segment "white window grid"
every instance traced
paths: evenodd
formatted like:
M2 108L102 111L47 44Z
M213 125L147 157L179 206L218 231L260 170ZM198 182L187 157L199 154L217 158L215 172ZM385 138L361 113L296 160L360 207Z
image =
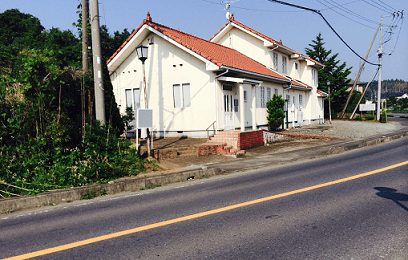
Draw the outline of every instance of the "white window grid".
M278 53L274 52L273 53L273 69L277 71L278 71Z
M191 106L191 93L190 95L191 90L190 83L184 83L180 84L173 84L173 107L176 108L190 108Z
M282 56L282 73L288 74L287 73L287 58L286 56Z

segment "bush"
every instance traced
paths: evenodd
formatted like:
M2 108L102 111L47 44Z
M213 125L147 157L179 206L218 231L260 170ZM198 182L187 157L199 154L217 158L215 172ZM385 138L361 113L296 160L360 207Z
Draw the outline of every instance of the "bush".
M362 119L363 118L359 115L358 115L354 117L354 121L355 120L361 121Z
M268 125L271 130L275 130L282 124L285 117L285 111L284 113L283 108L285 101L280 94L278 95L274 94L272 99L267 102L267 111L268 115L267 117Z
M365 117L365 120L375 120L375 116L373 115L365 115L364 119Z
M383 108L381 112L380 118L380 122L383 123L387 123L387 112L385 108Z
M80 186L96 183L103 183L126 176L139 174L137 173L145 171L144 162L137 154L136 150L130 148L130 141L126 140L122 140L115 135L112 127L95 123L94 125L88 125L84 142L75 148L52 146L47 140L30 138L27 143L19 143L15 146L10 146L4 145L0 146L0 167L2 171L0 182L0 195L6 197L20 195L29 195L50 190Z

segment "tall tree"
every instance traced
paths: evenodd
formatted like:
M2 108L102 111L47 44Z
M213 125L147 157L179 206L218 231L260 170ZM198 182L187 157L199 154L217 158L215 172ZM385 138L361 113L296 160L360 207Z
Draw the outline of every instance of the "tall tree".
M316 37L312 44L309 44L310 48L306 48L306 54L311 58L325 65L325 67L318 70L319 77L318 78L318 89L328 93L328 88L327 81L330 81L331 94L332 112L335 114L342 111L343 106L347 99L347 92L349 80L346 79L351 72L352 67L347 67L346 62L341 63L337 59L338 53L332 55L332 50L327 50L324 46L325 43L322 37L320 32ZM329 110L325 108L325 113Z
M36 44L37 40L44 28L41 24L38 18L34 17L29 14L22 13L17 9L10 9L0 14L0 43L7 45L21 45L25 47L30 47Z

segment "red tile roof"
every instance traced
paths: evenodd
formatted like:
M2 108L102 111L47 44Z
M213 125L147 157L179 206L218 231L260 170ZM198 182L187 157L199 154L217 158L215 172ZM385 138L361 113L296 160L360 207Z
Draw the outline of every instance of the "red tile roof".
M286 77L270 69L258 62L233 49L209 41L165 26L152 22L149 13L147 17L142 23L129 37L113 55L109 59L106 63L110 63L124 47L136 34L142 27L143 25L147 25L172 39L178 43L210 61L220 67L223 66L260 74L280 79L288 80Z
M328 94L322 91L318 90L317 89L317 93L320 95L324 96L328 96Z
M282 44L282 40L279 41L279 42L255 30L235 20L234 16L232 15L229 21L220 29L209 39L210 41L216 37L219 33L231 23L232 23L238 26L247 30L256 35L257 35L262 38L273 43L274 44L279 45L289 50L290 50L299 55L301 55L311 61L318 64L323 65L323 64L319 62L296 51Z
M303 87L308 89L312 89L312 87L302 82L297 80L293 80L292 83L293 85Z

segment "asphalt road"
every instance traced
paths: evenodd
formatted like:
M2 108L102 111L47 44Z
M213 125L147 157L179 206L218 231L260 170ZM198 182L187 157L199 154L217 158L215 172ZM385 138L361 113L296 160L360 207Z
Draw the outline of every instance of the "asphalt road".
M52 207L0 216L0 258L19 256L32 252L36 259L408 259L408 137L396 141L318 160L267 169L187 182L146 191L103 197L88 201L81 201ZM364 173L368 176L355 176ZM40 251L55 247L49 251Z

